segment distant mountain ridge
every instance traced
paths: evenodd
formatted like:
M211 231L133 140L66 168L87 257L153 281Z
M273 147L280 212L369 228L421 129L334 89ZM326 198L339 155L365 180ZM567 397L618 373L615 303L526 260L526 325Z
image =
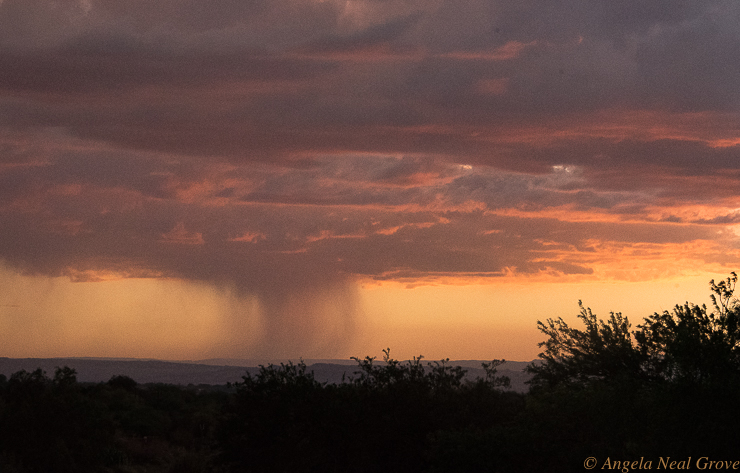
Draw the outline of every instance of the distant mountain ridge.
M187 363L208 365L237 366L251 367L263 365L286 363L289 361L296 363L300 359L246 359L224 358L213 358L215 359L189 360L172 361L179 363ZM348 358L346 359L303 359L307 366L318 363L357 366L357 361ZM452 366L460 366L466 368L480 368L483 362L489 362L492 360L451 360L446 363ZM503 369L518 370L522 370L532 362L512 361L507 361L500 367ZM422 364L438 362L441 360L422 358ZM382 363L381 358L376 358L376 363Z
M287 363L289 359L277 360L219 359L172 361L152 359L75 357L65 358L12 358L0 357L0 373L9 377L12 373L22 370L31 371L40 368L52 376L56 367L67 366L76 370L78 382L104 382L117 375L128 376L140 383L162 383L183 385L194 384L224 385L228 382L239 382L246 373L257 374L260 365ZM321 382L338 383L342 381L342 376L353 377L357 363L353 360L335 359L304 359L309 371L313 371L316 379ZM515 362L507 362L498 369L498 374L510 377L513 390L523 392L527 390L526 382L530 376L522 370L530 362ZM466 369L468 378L485 377L485 372L481 366L482 361L472 360L448 361L448 366L460 366ZM423 360L425 366L427 361L432 363L436 360Z

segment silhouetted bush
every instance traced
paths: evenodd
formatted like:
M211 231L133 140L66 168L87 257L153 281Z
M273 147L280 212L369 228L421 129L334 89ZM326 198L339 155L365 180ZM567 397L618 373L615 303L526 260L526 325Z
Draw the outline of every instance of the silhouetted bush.
M0 441L4 461L20 471L39 472L55 471L60 472L87 471L99 462L98 453L112 438L112 427L101 413L101 406L85 394L77 383L74 370L65 367L56 369L54 377L49 379L41 369L32 372L20 371L11 376L3 392L4 407L0 421Z
M17 472L182 471L217 471L215 458L217 454L214 433L222 416L221 410L226 401L223 393L208 392L201 394L174 386L161 385L138 387L130 378L115 377L108 383L83 385L77 382L75 370L64 367L56 369L54 377L50 378L40 369L32 372L22 371L13 374L7 382L0 384L0 472Z
M514 407L523 395L497 391L507 380L495 376L495 362L488 365L488 378L473 383L463 381L465 369L446 365L447 360L424 366L419 357L405 363L392 359L386 349L383 365L374 364L374 358L356 359L358 366L355 375L342 384L328 385L317 382L304 363L262 367L255 377L248 375L238 384L233 406L221 436L225 457L237 471L334 471L338 472L423 471L435 458L431 451L434 437L440 431L459 429L480 424L486 426L516 414Z

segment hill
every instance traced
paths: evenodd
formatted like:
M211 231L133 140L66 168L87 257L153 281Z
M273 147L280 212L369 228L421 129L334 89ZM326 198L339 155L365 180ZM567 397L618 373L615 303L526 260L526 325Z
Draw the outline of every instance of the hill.
M195 384L221 385L230 382L241 381L246 372L257 374L260 365L287 363L287 360L219 359L176 361L149 359L113 358L10 358L0 357L0 373L9 377L12 373L22 370L30 371L40 368L51 374L56 367L68 366L77 370L77 379L81 382L104 382L116 375L128 376L140 383L162 383L182 385ZM340 383L343 375L349 377L353 375L357 363L353 360L329 359L309 359L304 361L319 382ZM526 392L529 375L523 371L528 362L507 362L498 369L499 374L507 376L511 379L512 390L519 392ZM481 366L482 361L470 360L449 361L450 366L460 366L468 370L467 375L469 379L486 376Z

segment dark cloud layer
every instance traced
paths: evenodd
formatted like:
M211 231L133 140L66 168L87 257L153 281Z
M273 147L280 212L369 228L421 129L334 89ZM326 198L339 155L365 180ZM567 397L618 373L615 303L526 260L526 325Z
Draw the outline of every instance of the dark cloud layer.
M665 249L702 242L727 255L691 255L701 262L735 261L739 181L740 6L734 1L629 1L621 2L539 1L256 0L252 1L2 0L0 14L0 258L19 271L92 280L107 272L126 277L175 277L226 285L260 297L273 332L306 330L289 322L301 295L335 293L346 311L354 310L351 283L357 279L402 280L551 273L596 276L611 247L629 249L651 244ZM305 311L318 318L320 304Z

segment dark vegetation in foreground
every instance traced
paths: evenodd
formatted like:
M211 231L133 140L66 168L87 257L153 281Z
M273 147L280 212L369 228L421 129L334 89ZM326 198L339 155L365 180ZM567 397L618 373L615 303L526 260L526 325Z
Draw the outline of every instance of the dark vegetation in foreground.
M617 312L602 320L581 305L582 329L572 328L561 319L539 322L539 329L547 336L540 361L527 368L534 375L529 394L507 391L507 379L496 375L497 360L483 365L487 376L466 382L463 369L442 362L423 364L420 357L406 363L392 359L387 349L382 363L371 358L357 359L355 375L339 384L318 383L303 363L262 367L258 374L230 386L139 385L129 377L117 376L104 383L77 383L74 370L59 367L51 378L40 370L0 377L0 472L482 472L581 471L586 457L596 457L600 469L607 457L614 461L653 460L657 469L657 458L685 459L740 460L740 388L740 308L732 297L737 279L735 274L718 284L711 282L713 309L688 304L648 317L633 330L628 320Z

